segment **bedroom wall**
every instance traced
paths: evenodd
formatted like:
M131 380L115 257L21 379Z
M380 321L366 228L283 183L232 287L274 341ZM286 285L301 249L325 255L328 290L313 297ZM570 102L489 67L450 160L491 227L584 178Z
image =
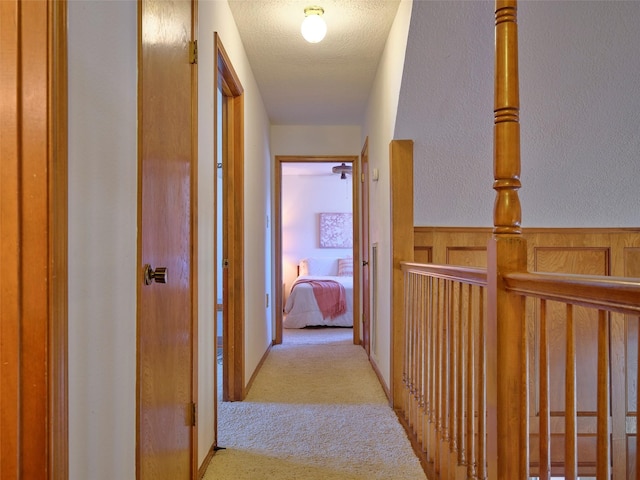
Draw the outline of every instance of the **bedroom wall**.
M518 8L522 169L521 197L524 227L592 227L603 226L632 227L639 226L637 180L640 169L638 158L640 147L640 98L637 94L637 78L640 71L640 30L636 27L640 17L640 2L576 1L519 2ZM494 197L492 164L493 148L493 1L455 1L414 2L395 132L396 138L412 138L415 142L415 224L433 226L491 226Z
M352 213L352 176L347 174L347 179L342 180L339 175L329 173L323 176L309 175L282 175L282 250L284 291L287 296L297 275L297 266L300 260L307 257L329 257L334 258L352 256L352 248L320 248L319 241L319 213L323 212L336 213ZM326 171L330 172L333 165L328 163Z
M374 168L379 169L379 181L370 181L370 243L378 243L378 266L377 291L378 307L375 316L377 323L372 325L372 335L371 356L387 385L390 380L390 292L391 262L390 245L389 143L393 139L407 37L412 8L417 2L402 0L400 4L380 62L368 101L362 132L361 144L368 137L370 171Z
M199 186L198 209L199 253L199 290L198 299L199 321L199 429L198 462L202 462L213 442L213 390L214 346L212 340L216 336L213 326L215 311L215 297L213 293L213 199L214 169L213 120L214 116L213 65L213 47L214 31L218 34L244 89L244 173L245 187L244 210L245 314L245 381L248 382L272 340L272 301L266 307L265 294L271 295L271 268L270 192L271 178L269 138L269 121L227 1L199 0L198 37L199 60L198 73L199 108L198 113L199 130L198 153Z

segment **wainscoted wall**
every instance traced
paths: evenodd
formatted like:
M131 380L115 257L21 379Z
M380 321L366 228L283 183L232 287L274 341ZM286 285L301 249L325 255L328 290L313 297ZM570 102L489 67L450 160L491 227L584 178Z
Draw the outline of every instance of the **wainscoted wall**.
M545 272L572 273L640 278L640 228L525 228L522 235L527 239L529 271ZM415 226L414 231L414 243L415 261L419 263L447 264L474 267L486 267L486 246L492 232L492 228L476 227L431 227Z

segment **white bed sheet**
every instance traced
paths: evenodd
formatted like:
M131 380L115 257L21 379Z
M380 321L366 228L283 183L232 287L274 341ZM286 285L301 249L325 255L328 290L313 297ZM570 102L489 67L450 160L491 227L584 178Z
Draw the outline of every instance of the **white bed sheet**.
M287 299L284 309L286 315L284 316L283 323L284 328L303 328L307 326L332 326L353 327L353 278L345 276L301 276L297 279L334 280L342 284L345 288L346 300L346 313L333 318L323 318L314 295L312 286L306 282L295 286Z

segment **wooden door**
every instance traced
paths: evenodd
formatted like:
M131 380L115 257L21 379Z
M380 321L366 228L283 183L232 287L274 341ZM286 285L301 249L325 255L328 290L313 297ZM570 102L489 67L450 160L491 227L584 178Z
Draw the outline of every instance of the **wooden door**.
M193 231L195 126L192 105L196 93L192 90L192 77L196 72L189 55L193 32L193 4L189 1L143 0L140 4L139 95L139 216L138 358L137 478L145 480L177 480L193 478L194 431L193 378L194 338L192 293L194 288ZM159 276L159 268L166 268L166 278L145 278L145 265L149 265Z
M368 355L370 355L370 304L369 253L370 249L369 238L369 177L368 150L368 139L366 139L361 155L362 175L361 206L362 228L361 236L362 248L362 308L363 330L362 335L363 341L363 345Z
M67 331L67 193L66 1L28 2L2 0L0 4L0 131L0 407L0 476L3 480L68 478Z

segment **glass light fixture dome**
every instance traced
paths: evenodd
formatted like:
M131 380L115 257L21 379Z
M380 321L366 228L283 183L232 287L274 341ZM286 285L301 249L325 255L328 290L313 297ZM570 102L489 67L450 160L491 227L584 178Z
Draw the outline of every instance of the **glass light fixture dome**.
M324 10L320 7L314 6L305 8L305 18L301 26L301 32L306 41L313 43L318 43L325 37L327 29L326 23L322 17Z

